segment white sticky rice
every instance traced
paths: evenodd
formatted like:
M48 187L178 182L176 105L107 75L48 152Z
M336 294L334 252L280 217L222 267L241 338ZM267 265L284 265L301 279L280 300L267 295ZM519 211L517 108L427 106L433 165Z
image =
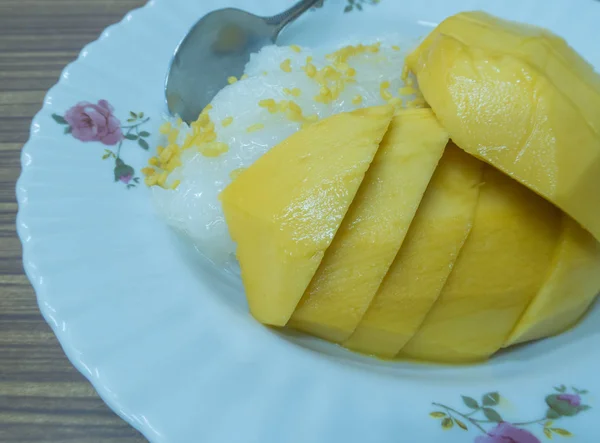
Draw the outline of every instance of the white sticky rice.
M160 214L168 224L190 237L201 252L216 263L222 264L231 260L235 251L235 245L230 238L218 195L230 182L232 172L249 166L272 147L300 129L300 124L289 120L284 113L272 113L257 104L263 99L292 100L300 106L305 116L317 114L320 119L342 112L387 103L380 89L383 82L390 82L389 92L395 97L401 97L405 102L414 98L398 90L406 85L401 79L408 42L396 37L388 36L366 42L350 42L346 44L381 44L379 52L368 52L350 57L346 63L356 70L355 83L349 83L335 101L327 104L319 103L313 99L320 93L320 85L303 70L309 56L318 70L332 63L325 55L339 48L317 49L284 47L270 46L253 55L245 70L247 77L226 87L214 98L209 115L215 126L218 141L228 145L228 151L217 157L207 157L194 148L185 150L181 155L182 165L171 171L167 184L181 181L175 190L152 186L153 198ZM178 129L177 143L182 144L192 129L183 123ZM291 60L291 72L285 72L280 65L286 58ZM261 123L265 128L249 132L248 128ZM301 92L300 96L291 96L289 91L298 88ZM229 117L234 118L226 128L221 123ZM167 136L163 135L160 144L165 146ZM174 125L176 120L164 118ZM359 104L357 96L363 98Z

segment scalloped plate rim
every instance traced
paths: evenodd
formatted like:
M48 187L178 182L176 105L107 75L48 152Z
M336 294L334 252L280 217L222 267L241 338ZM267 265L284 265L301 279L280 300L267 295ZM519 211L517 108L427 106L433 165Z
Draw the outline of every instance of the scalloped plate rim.
M23 147L21 154L22 171L16 185L16 192L19 208L16 220L17 233L23 246L23 260L24 270L35 291L41 313L58 339L65 353L75 368L87 378L103 400L116 413L148 438L152 437L158 441L157 436L150 424L142 423L132 418L132 414L123 407L116 398L108 392L100 382L89 375L85 368L85 363L74 355L74 348L69 337L62 334L57 325L53 320L46 303L49 296L46 291L47 287L41 284L40 276L36 270L35 260L31 256L29 244L23 239L28 235L27 228L23 220L29 207L26 188L25 184L30 176L31 170L26 160L31 143L38 137L35 131L36 122L47 112L47 99L59 88L65 83L65 74L69 73L74 65L78 64L96 46L112 36L113 31L127 25L127 19L138 14L143 10L151 6L155 2L152 1L127 13L120 21L106 28L96 40L86 45L80 52L77 58L66 66L62 71L58 81L45 95L42 108L36 114L32 120L29 139Z

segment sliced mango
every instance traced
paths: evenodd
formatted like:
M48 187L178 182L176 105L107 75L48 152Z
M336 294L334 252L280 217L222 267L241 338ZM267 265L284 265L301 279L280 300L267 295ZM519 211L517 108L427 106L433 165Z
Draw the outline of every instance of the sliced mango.
M484 164L465 153L452 144L449 144L431 181L400 251L365 315L349 340L343 344L347 347L364 353L393 358L415 333L440 294L473 224Z
M425 318L418 331L402 349L400 355L419 359L449 362L463 362L484 360L501 348L520 317L539 290L549 268L561 231L561 213L555 207L505 175L490 167L486 167L472 230L438 299Z
M600 104L600 76L560 38L542 30L477 14L450 19L439 26L407 60L407 64L416 75L423 95L455 143L462 149L501 170L559 207L592 233L596 239L600 239L600 206L588 204L596 198L600 183L600 121L596 118Z
M426 109L400 111L395 116L376 156L341 226L289 323L293 327L334 342L342 342L351 335L371 302L402 243L431 178L448 142L448 135L439 125L431 110Z
M240 264L244 286L252 315L262 323L283 327L288 321L320 264L325 253L339 227L390 124L394 111L391 105L361 109L357 111L335 115L312 125L296 133L275 147L237 177L220 195L230 234L237 245L237 256Z
M573 326L582 317L594 300L600 289L600 244L586 231L569 217L564 215L564 228L550 270L544 284L521 318L504 345L507 346L554 335L562 332Z

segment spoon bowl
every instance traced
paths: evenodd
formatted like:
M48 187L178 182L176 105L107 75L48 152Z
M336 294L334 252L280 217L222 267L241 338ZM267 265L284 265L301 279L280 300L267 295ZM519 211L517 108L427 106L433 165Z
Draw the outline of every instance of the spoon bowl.
M297 3L285 12L272 17L260 17L239 9L228 8L214 11L201 18L192 28L178 46L173 57L166 80L165 92L167 105L170 113L178 116L188 123L193 122L219 91L228 84L228 77L240 77L252 53L256 52L266 45L274 44L283 28L322 0L304 0Z

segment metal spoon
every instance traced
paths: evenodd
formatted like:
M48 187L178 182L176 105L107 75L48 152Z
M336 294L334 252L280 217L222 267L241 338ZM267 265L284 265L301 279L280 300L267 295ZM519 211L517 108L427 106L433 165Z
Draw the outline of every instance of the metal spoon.
M238 9L229 8L213 11L198 21L178 46L169 69L165 90L168 109L174 115L178 115L188 123L195 121L202 110L227 83L230 76L240 76L252 53L269 44L273 44L284 27L323 0L302 0L283 13L270 17L260 17Z

